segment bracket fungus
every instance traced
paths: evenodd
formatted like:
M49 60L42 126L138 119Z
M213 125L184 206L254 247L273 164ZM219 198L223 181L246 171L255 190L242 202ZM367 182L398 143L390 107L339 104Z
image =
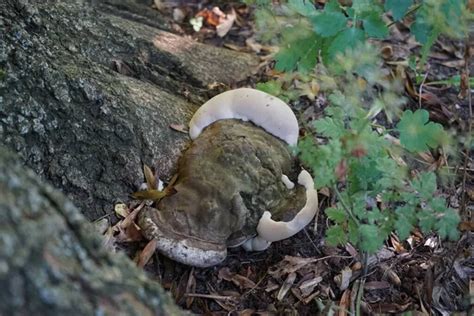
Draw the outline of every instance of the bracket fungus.
M291 146L296 146L299 132L298 122L290 107L280 99L264 92L258 90L247 88L239 88L241 89L230 90L213 97L201 106L194 115L189 124L189 132L191 139L197 138L204 128L216 121L224 119L239 119L245 121L250 121L256 125L261 127L271 134L283 140Z
M290 222L279 222L270 218L304 203L302 190L290 190L295 186L285 174L295 177L298 169L289 147L297 144L299 129L297 119L289 106L281 100L258 90L242 88L225 92L209 100L196 112L189 124L190 136L194 141L179 159L177 179L173 186L174 194L162 198L152 207L145 207L139 216L139 224L145 237L157 239L157 249L174 260L198 267L208 267L222 262L227 255L227 248L243 245L245 249L255 251L266 249L272 242L290 237L298 232L311 221L317 211L318 202L313 180L308 172L304 170L298 175L298 183L306 188L306 204ZM249 121L254 124L236 121Z
M266 249L273 242L289 238L302 230L305 226L309 224L316 214L318 210L318 198L317 191L314 187L314 182L312 177L306 170L302 170L298 177L298 183L306 188L306 204L295 216L291 221L287 222L279 221L275 221L271 219L272 214L267 211L264 212L258 224L257 229L258 235L252 239L248 240L243 246L248 251L260 251Z

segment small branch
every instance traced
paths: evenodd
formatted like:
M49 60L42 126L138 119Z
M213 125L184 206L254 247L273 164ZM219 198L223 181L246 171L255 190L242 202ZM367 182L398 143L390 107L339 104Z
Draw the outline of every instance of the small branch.
M235 300L235 298L231 296L227 296L213 295L208 294L190 293L185 293L184 296L188 297L192 297L205 298L219 300Z
M429 71L428 72L429 67L426 68L428 68L426 72L420 85L418 93L419 102L419 108L423 107L422 106L422 93L423 87L428 75Z
M470 149L466 145L465 152L465 157L463 165L463 177L462 182L461 197L460 214L463 215L466 209L467 199L466 186L468 165L468 161L470 156L469 153ZM468 138L472 137L473 114L472 105L472 96L471 91L470 80L467 80L467 95L469 108L468 131ZM469 38L470 37L468 34L465 44L465 51L464 55L465 63L465 68L464 70L467 77L470 78L469 73L470 48ZM472 219L471 214L467 220L469 221Z
M341 194L337 188L337 185L334 185L334 189L339 200L341 204L346 211L352 219L353 220L354 220L357 225L359 225L359 221L356 216L352 213L352 210L348 207L343 198Z
M360 310L362 297L363 294L366 278L368 271L368 257L369 259L368 253L364 251L363 254L363 258L364 264L363 262L364 267L362 276L360 280L359 285L357 292L356 302L355 313L358 316L362 315Z

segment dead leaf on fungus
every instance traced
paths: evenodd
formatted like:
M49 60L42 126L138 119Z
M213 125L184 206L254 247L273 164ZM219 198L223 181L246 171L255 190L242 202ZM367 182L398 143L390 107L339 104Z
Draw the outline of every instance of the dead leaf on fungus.
M148 190L157 189L157 179L150 167L148 167L145 163L143 166L143 170L147 186Z
M187 127L183 124L170 124L169 127L174 130L182 133L187 134L188 132Z

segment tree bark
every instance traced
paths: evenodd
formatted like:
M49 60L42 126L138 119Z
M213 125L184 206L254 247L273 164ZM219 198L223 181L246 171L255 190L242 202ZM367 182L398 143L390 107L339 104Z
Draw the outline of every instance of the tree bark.
M159 284L149 279L122 254L115 254L107 252L101 247L101 241L91 229L91 226L72 203L62 194L40 180L32 171L24 166L18 156L0 146L0 315L177 315L184 314L174 304L170 296L163 291Z
M187 134L170 129L170 124L187 124L198 105L206 100L208 87L215 82L227 85L245 79L257 61L248 55L206 46L170 33L164 19L143 0L80 1L2 0L0 6L0 315L73 315L84 314L177 315L181 313L157 283L151 281L123 255L109 253L102 249L100 238L94 236L82 213L90 220L112 213L114 201L126 199L142 181L142 163L158 167L160 177L171 176L181 151L189 142Z
M20 159L44 179L67 195L88 219L95 219L112 212L114 200L126 200L142 181L142 164L156 166L161 177L168 178L172 174L178 156L189 141L187 135L170 129L170 124L186 125L195 109L210 96L205 93L213 82L228 84L245 79L256 64L256 60L248 55L227 50L206 46L164 31L168 28L158 13L143 4L143 0L125 0L92 1L93 5L86 1L3 0L0 5L0 141L19 155Z

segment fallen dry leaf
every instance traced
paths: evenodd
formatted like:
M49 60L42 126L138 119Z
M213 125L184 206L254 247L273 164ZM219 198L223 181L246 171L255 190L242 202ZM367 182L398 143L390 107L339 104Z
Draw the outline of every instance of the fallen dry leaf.
M391 287L391 284L385 281L370 281L372 282L367 282L364 284L364 288L367 290L376 290L387 289Z
M279 285L275 283L270 279L267 283L267 285L265 289L266 292L271 292L279 288Z
M227 267L223 267L225 268L220 269L218 274L218 278L233 282L236 285L242 289L252 289L256 287L256 284L251 280L246 277L236 273L230 272L230 269Z
M115 237L117 242L130 242L139 241L143 240L143 236L142 236L140 228L133 222L129 225L124 228L120 227L120 225L115 226L119 233Z
M139 268L143 268L149 261L154 253L155 253L157 244L157 239L152 239L152 240L148 242L148 243L141 252L139 256L138 257L137 265Z
M230 311L235 310L236 306L238 303L238 297L240 296L230 295L219 295L212 286L208 283L207 285L210 295L200 295L195 297L206 297L212 299L225 310Z
M377 303L375 304L369 304L372 310L376 312L378 314L392 313L397 314L401 313L407 310L412 304L410 303L402 305L394 303Z
M351 298L351 291L348 289L346 289L343 294L339 303L339 307L338 316L346 316L350 310Z
M466 62L462 59L456 59L458 60L453 60L441 62L441 64L447 67L452 68L459 69L463 67L464 67L465 63Z
M248 47L253 51L259 54L263 47L260 43L256 42L255 38L253 37L249 37L251 38L247 38L245 42Z
M303 296L305 297L312 293L314 290L314 289L323 279L320 275L309 280L304 281L299 287L299 288L301 291Z
M459 227L458 225L459 230L463 232L468 231L474 231L474 222L472 221L462 221L461 223L460 221Z
M401 284L401 281L396 272L390 267L386 264L383 263L379 265L379 267L384 275L388 278L389 281L398 286Z
M188 281L186 287L186 293L191 293L195 292L196 286L196 280L194 276L194 266L189 273ZM186 306L189 310L194 300L194 297L190 296L189 296L187 297L186 298Z
M312 300L320 294L320 292L318 291L316 291L310 295L303 300L303 302L305 305L309 304Z
M145 190L143 191L138 191L133 193L132 196L134 199L141 200L147 200L158 201L160 200L167 195L168 195L166 191L152 190Z
M150 167L148 167L145 163L143 166L143 170L147 186L148 190L157 189L157 181L156 177Z
M288 276L285 280L277 295L277 300L280 301L285 297L287 293L294 283L294 282L296 278L296 273L293 272L288 275Z
M391 45L386 45L381 48L381 54L384 59L388 59L392 58L393 54L393 49Z
M335 280L338 284L341 291L346 290L349 286L353 272L351 268L347 266L341 272L341 274L337 275L335 278Z
M131 225L135 220L137 216L140 211L145 205L145 203L142 203L134 209L131 213L129 213L119 225L121 229L125 229Z
M359 253L355 247L352 244L348 243L345 246L345 250L354 258L359 258Z
M236 13L234 9L232 8L231 12L224 17L219 19L219 25L216 26L217 35L220 37L223 37L229 32L233 25L236 18Z
M271 267L268 272L270 275L276 278L282 278L284 275L295 272L299 270L308 264L321 260L322 259L316 258L306 258L289 256L285 256L284 259L277 264Z
M460 93L459 91L458 97L462 99L466 98L469 94L469 90L470 86L469 81L469 76L466 70L464 70L461 72L460 83Z
M170 124L169 127L174 130L179 132L187 134L188 132L188 131L187 127L183 124Z
M398 236L392 236L394 235L390 236L390 241L393 247L395 252L399 254L401 253L405 253L406 251L406 250L402 243L399 242L399 240Z
M115 213L120 217L125 218L130 214L130 211L127 205L123 203L119 203L115 205L114 208Z
M225 15L219 8L215 7L212 11L206 8L198 12L195 16L195 18L197 18L201 17L208 25L215 26L219 25L219 20L222 15L225 16Z

